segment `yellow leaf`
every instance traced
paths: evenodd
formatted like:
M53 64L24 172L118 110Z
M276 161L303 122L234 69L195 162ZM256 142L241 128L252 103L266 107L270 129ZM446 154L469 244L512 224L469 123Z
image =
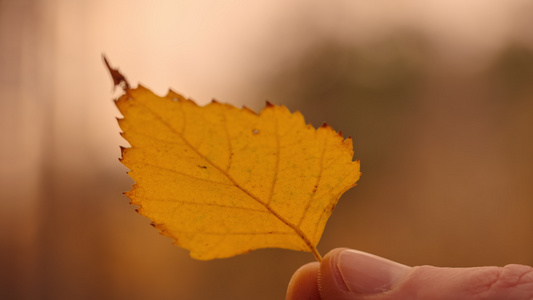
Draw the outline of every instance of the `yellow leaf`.
M152 224L164 234L173 238L176 244L189 250L192 257L203 260L228 257L260 248L275 247L312 252L321 261L316 248L326 223L341 194L354 185L360 175L358 161L352 161L353 153L351 138L345 139L326 124L317 129L305 124L303 116L298 112L291 113L286 107L269 104L258 114L246 108L241 109L214 101L202 107L174 92L170 92L164 97L160 97L143 87L128 89L115 103L124 117L118 120L124 137L132 147L123 149L121 162L130 169L129 174L135 183L132 190L126 193L132 204L139 205L138 212L152 220Z

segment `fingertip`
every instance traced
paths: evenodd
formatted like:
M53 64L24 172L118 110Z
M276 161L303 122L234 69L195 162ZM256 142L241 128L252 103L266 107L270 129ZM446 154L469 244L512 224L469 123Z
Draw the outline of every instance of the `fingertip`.
M303 299L316 300L320 300L320 297L318 289L317 280L319 269L320 264L317 262L313 262L302 266L294 273L289 283L286 296L286 300L298 300Z
M367 296L380 294L389 291L404 277L411 267L380 257L367 253L355 250L343 248L339 248L331 251L324 257L319 272L319 291L323 299L361 299Z
M346 248L336 248L327 253L324 257L320 266L318 277L318 281L319 293L326 299L330 298L334 299L328 296L338 297L336 298L340 299L349 299L351 293L344 282L337 266L339 259L341 253L348 249Z

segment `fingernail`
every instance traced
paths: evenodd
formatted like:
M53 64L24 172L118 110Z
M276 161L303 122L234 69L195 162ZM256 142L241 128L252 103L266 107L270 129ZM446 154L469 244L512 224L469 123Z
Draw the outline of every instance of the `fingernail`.
M410 267L387 259L363 252L352 250L345 250L339 254L337 267L346 286L351 292L359 294L376 294L385 292L391 290L395 283L406 274Z

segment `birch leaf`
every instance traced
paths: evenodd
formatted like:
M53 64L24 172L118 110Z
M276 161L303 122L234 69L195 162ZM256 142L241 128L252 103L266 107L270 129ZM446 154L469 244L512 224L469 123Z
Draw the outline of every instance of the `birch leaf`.
M138 212L152 220L152 224L163 234L173 238L176 244L188 250L193 258L204 260L229 257L261 248L275 247L312 252L317 259L322 260L316 248L328 219L340 196L360 178L359 161L354 161L351 138L345 139L326 124L316 129L305 123L302 115L298 112L291 113L285 106L268 105L258 114L246 108L241 109L214 101L205 106L200 106L172 91L162 98L141 86L132 89L126 84L125 92L115 103L124 117L118 121L124 138L129 142L131 148L123 148L121 162L130 169L128 173L135 182L131 191L125 193L138 208Z

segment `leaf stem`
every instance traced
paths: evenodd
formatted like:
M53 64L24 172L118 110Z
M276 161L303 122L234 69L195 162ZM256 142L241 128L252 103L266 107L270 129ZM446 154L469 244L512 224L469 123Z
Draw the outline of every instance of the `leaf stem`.
M321 263L323 259L322 257L316 248L317 247L312 247L311 250L312 253L315 257L318 262Z

